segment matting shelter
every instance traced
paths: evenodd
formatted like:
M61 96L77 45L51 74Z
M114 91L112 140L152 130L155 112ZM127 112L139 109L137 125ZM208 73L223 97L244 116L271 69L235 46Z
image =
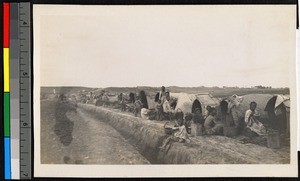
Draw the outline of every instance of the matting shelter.
M219 105L220 100L207 93L200 94L196 94L178 93L170 93L171 97L173 97L177 99L177 104L175 110L180 109L185 113L194 113L196 108L200 108L201 112L204 113L204 111L208 105L212 107L217 107L215 106Z
M239 119L243 121L245 113L250 107L250 102L255 102L257 103L257 107L256 109L260 115L260 117L261 121L265 124L267 124L273 128L279 130L284 130L288 132L289 132L290 126L290 119L289 121L290 113L290 96L288 95L283 95L263 94L250 94L242 96L233 95L229 97L228 97L227 101L230 103L228 105L230 109L234 104L234 109L236 109L238 113Z

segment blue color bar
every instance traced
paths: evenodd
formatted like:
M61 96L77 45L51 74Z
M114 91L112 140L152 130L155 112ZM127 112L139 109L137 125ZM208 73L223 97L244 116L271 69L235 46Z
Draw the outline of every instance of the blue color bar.
M4 166L5 172L5 179L11 179L11 159L10 144L10 138L6 137L4 139L4 152L5 168Z

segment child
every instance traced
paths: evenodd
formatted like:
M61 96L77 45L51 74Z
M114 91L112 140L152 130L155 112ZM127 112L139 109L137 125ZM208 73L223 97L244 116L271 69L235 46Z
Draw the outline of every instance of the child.
M183 112L179 112L175 113L175 116L176 122L178 126L178 129L175 133L174 131L174 136L180 141L178 142L182 142L189 141L189 140L185 124L184 123L184 118L183 118L184 116Z
M161 102L161 100L158 100L156 107L157 115L157 120L161 121L162 119L163 121L163 106Z
M164 152L168 152L173 142L177 142L184 143L184 142L189 143L190 141L190 140L187 133L186 128L184 124L184 115L182 111L175 113L176 125L173 134L164 140L162 146L160 147L160 151Z

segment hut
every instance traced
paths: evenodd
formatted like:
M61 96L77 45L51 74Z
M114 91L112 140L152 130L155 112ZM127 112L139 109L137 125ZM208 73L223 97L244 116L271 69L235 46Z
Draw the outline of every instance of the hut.
M197 93L196 98L193 102L192 109L192 113L194 113L196 108L200 108L201 112L203 112L206 108L208 105L212 107L215 107L219 105L220 101L219 99L212 96L211 94L206 93L204 94L198 94Z
M284 95L262 94L247 94L249 95L239 96L235 95L228 97L227 102L228 100L228 108L234 109L237 114L240 121L244 121L244 117L245 113L250 107L250 102L255 102L258 104L256 109L260 115L260 119L262 123L274 129L279 130L285 131L289 132L289 121L290 95Z
M288 95L274 95L267 103L265 110L267 112L269 120L270 125L274 128L278 130L286 131L288 134L290 130L290 96Z
M209 105L213 107L219 105L219 99L214 97L207 93L200 94L196 94L178 93L173 93L169 94L174 98L177 99L177 103L175 109L175 110L180 109L186 114L187 113L194 113L196 108L200 108L201 112L204 112L205 108Z

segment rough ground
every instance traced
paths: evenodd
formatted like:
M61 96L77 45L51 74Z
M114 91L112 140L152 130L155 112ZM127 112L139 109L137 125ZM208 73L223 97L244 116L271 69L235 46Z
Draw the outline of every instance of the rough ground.
M42 100L41 105L41 162L45 164L62 164L66 163L71 164L149 164L149 161L146 159L115 130L109 125L86 115L83 115L84 113L77 109L77 112L68 112L67 116L74 124L72 133L73 137L71 144L68 146L64 146L60 141L59 137L54 133L55 117L54 109L55 107L55 102L47 100Z
M242 137L230 138L223 136L202 136L192 137L190 143L183 143L173 142L167 151L162 151L158 149L162 144L162 140L167 138L163 131L164 122L145 120L135 117L131 114L120 112L114 109L100 107L96 107L92 105L80 104L79 106L87 112L87 114L94 115L102 120L107 121L117 130L127 137L131 138L131 143L136 146L142 154L154 163L163 164L161 163L174 164L288 164L290 161L290 152L289 145L284 145L279 149L272 149L265 146L244 142Z
M67 112L67 119L74 123L72 131L73 140L69 146L64 146L59 138L54 132L55 122L55 101L43 100L41 104L41 159L42 163L53 164L62 164L66 163L71 164L150 164L149 160L155 164L161 164L165 163L170 164L286 164L290 162L290 152L288 144L279 149L273 149L249 143L242 144L237 139L233 139L222 136L200 136L191 138L191 143L173 143L167 153L162 153L159 148L166 137L163 127L164 123L157 121L143 120L139 118L135 118L132 114L121 112L107 108L97 107L90 105L83 105L82 108L77 108L77 112Z

